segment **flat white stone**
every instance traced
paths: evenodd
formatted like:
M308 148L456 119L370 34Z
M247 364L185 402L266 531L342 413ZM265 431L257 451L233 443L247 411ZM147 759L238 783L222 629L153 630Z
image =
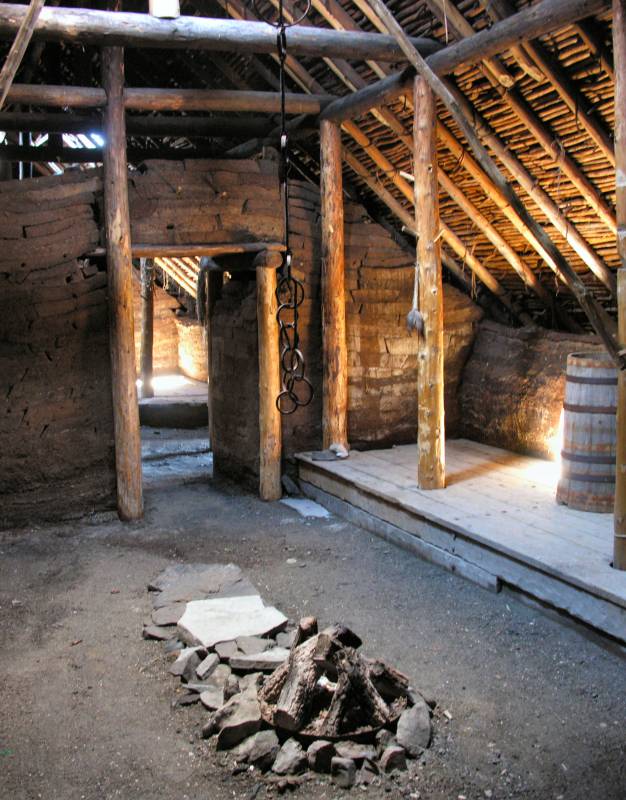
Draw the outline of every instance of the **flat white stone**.
M302 516L306 518L330 518L330 512L319 504L311 500L302 498L283 498L280 502L290 507L298 512Z
M271 671L282 664L289 657L290 651L284 648L277 647L260 653L252 654L245 654L231 657L230 662L231 668L235 670L250 670L254 672L259 671Z
M274 607L265 606L260 595L238 597L218 598L187 602L186 611L178 622L177 628L180 638L188 644L212 648L219 642L230 641L242 636L261 636L285 628L288 619Z

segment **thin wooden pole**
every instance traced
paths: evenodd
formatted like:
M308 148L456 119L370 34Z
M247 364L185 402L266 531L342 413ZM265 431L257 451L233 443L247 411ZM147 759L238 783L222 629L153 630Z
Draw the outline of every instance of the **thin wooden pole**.
M277 305L276 291L277 283L276 270L258 266L256 270L257 294L257 308L259 371L259 493L261 500L273 501L282 497L281 479L281 463L282 447L281 416L276 403L280 390L279 337L279 327L276 319Z
M140 367L141 389L141 398L150 398L154 396L154 392L152 384L153 372L154 307L154 265L152 259L142 258L140 262L140 275L142 308L141 327Z
M123 49L115 47L102 49L102 79L107 98L105 114L104 195L104 223L106 238L110 328L110 338L118 513L122 520L137 520L143 516L141 448L136 382L129 212L127 180L126 139L123 97L124 73Z
M332 122L322 121L320 128L320 182L322 221L322 304L324 373L323 378L323 412L322 427L324 448L339 446L348 449L347 413L348 407L348 365L346 331L343 193L342 180L341 135L339 126Z
M3 106L18 69L23 59L34 32L37 20L44 5L45 0L32 0L23 18L12 45L0 72L0 109Z
M616 206L618 229L617 241L620 260L620 267L618 271L618 338L622 347L626 347L626 0L613 0L613 44L615 64L615 142L616 168ZM619 370L618 377L616 485L614 516L614 553L613 566L617 569L626 570L626 370Z
M443 332L443 293L439 237L440 229L438 197L436 135L436 106L433 94L423 77L416 77L414 84L414 165L415 223L417 238L417 266L419 274L419 310L423 318L424 330L418 336L418 486L422 489L436 489L445 487L445 450Z

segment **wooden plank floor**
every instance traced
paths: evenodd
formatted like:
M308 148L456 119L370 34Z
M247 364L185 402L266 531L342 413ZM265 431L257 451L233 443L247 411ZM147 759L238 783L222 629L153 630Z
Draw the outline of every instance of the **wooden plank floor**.
M383 505L428 521L439 527L516 561L626 610L626 573L611 569L613 515L576 511L555 503L555 492L558 475L558 463L522 456L467 440L454 440L446 442L446 463L447 485L443 490L421 491L416 486L416 446L410 445L389 449L352 453L346 461L312 461L309 454L299 455L303 479L349 502L359 504L359 494ZM350 496L338 488L341 484L352 488Z

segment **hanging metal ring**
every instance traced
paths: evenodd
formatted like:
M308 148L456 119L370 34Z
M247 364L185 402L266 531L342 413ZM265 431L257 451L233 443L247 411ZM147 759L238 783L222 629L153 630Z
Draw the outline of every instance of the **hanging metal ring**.
M311 0L307 0L304 7L304 11L297 17L288 23L283 19L282 23L267 16L265 12L259 8L257 0L253 0L253 7L258 18L264 22L276 28L288 28L296 26L302 22L308 15L311 9Z

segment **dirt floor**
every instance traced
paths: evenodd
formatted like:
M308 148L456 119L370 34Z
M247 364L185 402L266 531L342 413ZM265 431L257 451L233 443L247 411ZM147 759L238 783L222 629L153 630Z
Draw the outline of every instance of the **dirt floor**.
M198 707L171 708L179 683L169 675L162 645L141 639L142 621L148 617L147 582L168 564L181 561L234 562L247 571L266 598L292 618L315 613L322 622L343 621L363 637L367 654L382 656L412 676L414 684L438 700L432 748L413 767L411 778L351 791L354 796L460 799L615 800L626 798L626 664L623 654L551 619L505 592L495 596L335 518L306 520L281 503L264 504L231 485L203 480L186 484L181 463L151 461L144 522L133 526L111 521L0 534L0 613L2 644L0 655L0 798L60 800L142 799L213 800L266 798L270 794L255 774L232 775L232 760L198 737L207 712ZM294 792L299 798L340 798L348 793L316 778Z

